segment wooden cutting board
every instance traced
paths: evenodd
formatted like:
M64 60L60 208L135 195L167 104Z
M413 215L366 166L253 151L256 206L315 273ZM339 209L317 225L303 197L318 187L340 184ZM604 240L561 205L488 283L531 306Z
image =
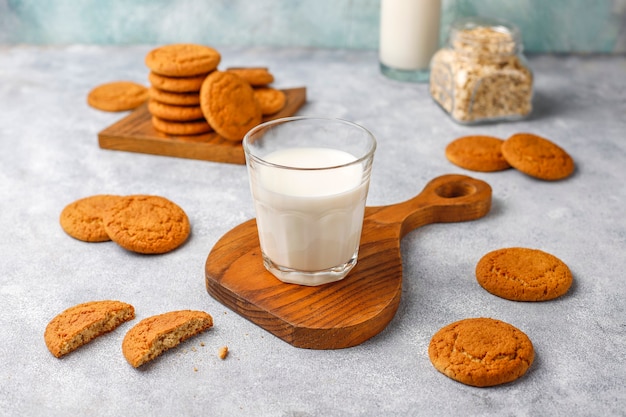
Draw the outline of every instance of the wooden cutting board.
M491 207L491 187L485 182L462 175L444 175L433 180L415 197L404 202L388 206L366 207L357 265L343 280L315 287L286 284L276 278L263 267L255 219L250 220L236 227L224 235L211 250L205 263L206 287L209 294L237 313L296 347L316 349L334 349L355 346L374 336L384 329L394 316L399 304L402 290L402 267L400 240L407 233L423 225L441 222L457 222L477 219L486 215Z
M245 158L241 142L235 142L224 139L215 132L200 135L180 136L169 135L154 129L146 103L122 119L101 131L98 135L99 146L104 149L151 154L237 164L245 164ZM298 88L282 89L286 96L286 104L282 110L270 116L264 117L263 122L279 118L293 116L306 101L306 87Z

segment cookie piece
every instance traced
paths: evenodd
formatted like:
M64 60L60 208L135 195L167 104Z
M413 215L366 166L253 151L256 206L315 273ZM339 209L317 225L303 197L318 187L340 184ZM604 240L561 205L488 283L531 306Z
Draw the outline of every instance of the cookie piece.
M181 93L194 92L199 92L203 82L208 75L208 73L187 77L171 77L158 74L151 71L148 76L148 79L153 87L157 88L164 91Z
M59 220L62 228L67 234L76 239L87 242L98 242L109 241L110 239L104 228L102 221L102 213L117 202L121 196L113 195L104 194L86 197L75 201L65 206L61 212Z
M171 92L164 90L159 89L155 87L150 87L149 92L150 98L162 103L178 106L199 106L200 101L198 92L180 93L175 92Z
M201 108L205 117L214 130L225 139L233 141L241 141L246 133L261 122L262 116L261 108L255 97L251 86L242 78L234 73L219 71L214 71L207 77L202 86L200 94Z
M431 362L436 369L452 379L467 385L479 387L486 387L502 384L513 381L524 375L533 362L534 358L534 348L529 338L522 331L507 323L489 318L469 318L452 323L440 329L432 338L430 342L428 352Z
M474 171L487 172L492 172L504 170L511 167L502 154L501 146L505 141L496 137L477 135L475 136L467 136L458 138L448 144L445 150L445 155L448 160L454 164L462 168Z
M142 320L127 332L122 343L122 351L129 364L136 368L154 359L163 352L178 345L183 341L212 327L213 323L212 317L207 312L190 310L180 310L153 316Z
M140 84L130 81L115 81L99 85L94 88L88 93L87 102L90 106L99 110L114 112L130 110L136 108L145 102L149 98L148 88Z
M255 87L260 86L264 86L273 82L275 77L271 74L267 68L261 67L244 67L242 68L231 68L227 69L227 72L235 73L241 77L248 82L251 86Z
M171 121L152 116L152 123L154 128L169 135L184 136L196 135L211 132L212 128L204 118L198 120L181 122Z
M504 157L511 166L524 173L535 178L552 181L563 179L569 176L573 173L575 165L573 160L569 154L557 145L549 140L540 136L528 133L519 133L513 135L504 142L502 146L502 152Z
M253 90L255 97L259 103L263 115L270 115L276 113L282 109L285 105L286 101L286 97L283 91L269 87L260 87Z
M562 296L569 290L573 280L571 272L567 265L556 257L541 250L517 247L511 247L492 251L483 256L476 265L475 275L478 282L485 290L497 296L514 301L546 301Z
M53 318L46 327L44 334L44 340L50 352L58 358L77 349L81 346L102 335L113 330L123 323L135 318L135 311L133 306L123 302L112 300L85 302L69 308Z
M150 51L145 58L145 63L148 68L155 73L167 76L178 77L194 76L207 73L216 69L221 59L221 55L218 51L210 47L202 45L189 43L180 43L161 46Z
M123 197L115 204L106 210L103 214L103 224L107 233L112 240L127 250L145 254L159 254L171 251L185 242L190 233L190 224L186 213L177 205L164 197L148 195L132 195Z
M180 106L163 103L153 99L150 99L148 103L148 109L151 114L165 120L178 121L188 121L202 119L204 116L200 106Z

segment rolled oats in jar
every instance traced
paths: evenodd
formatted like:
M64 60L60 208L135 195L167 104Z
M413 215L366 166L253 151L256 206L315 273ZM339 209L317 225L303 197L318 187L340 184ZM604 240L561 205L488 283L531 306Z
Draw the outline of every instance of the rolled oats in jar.
M499 20L483 18L465 18L454 22L451 27L447 46L439 50L433 57L431 63L430 92L434 100L456 121L463 124L470 124L488 121L507 120L516 120L529 115L532 109L533 76L522 53L522 44L519 30L512 24Z

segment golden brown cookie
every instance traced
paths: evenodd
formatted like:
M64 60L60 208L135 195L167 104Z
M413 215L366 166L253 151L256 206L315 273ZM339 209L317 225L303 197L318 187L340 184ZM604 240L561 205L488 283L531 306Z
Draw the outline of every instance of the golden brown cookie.
M145 65L152 71L158 74L174 77L184 77L205 74L216 69L221 59L220 53L216 50L207 46L197 44L185 43L160 46L150 51L145 58Z
M161 90L172 92L184 93L189 92L199 92L203 82L208 75L208 73L187 77L171 77L158 74L151 71L148 76L148 78L152 86Z
M88 93L87 100L88 104L94 108L105 111L115 112L120 111L130 110L139 106L147 100L149 96L147 87L131 81L116 81L100 85L94 88Z
M178 205L167 199L159 196L143 195L131 195L123 197L115 204L103 213L103 224L107 233L112 240L127 250L147 254L158 254L168 252L176 248L185 242L190 233L190 225L187 215Z
M188 121L202 119L204 116L200 106L180 106L163 103L153 99L150 99L148 103L148 109L151 114L165 120L178 121Z
M77 200L65 206L60 215L60 225L67 234L76 239L88 242L98 242L109 241L110 239L104 228L102 221L102 215L105 210L117 202L120 196L112 195L94 195Z
M467 136L456 139L448 144L445 150L445 155L449 161L462 168L475 171L486 172L492 172L504 170L510 168L509 164L503 157L501 148L504 141L498 138L489 136L477 135L475 136Z
M263 115L268 115L276 113L282 109L285 105L286 101L286 97L284 92L280 90L269 87L261 87L253 89L255 97L259 103Z
M514 247L495 250L488 253L481 258L477 264L475 273L478 283L487 291L497 296L514 301L544 301L553 299L563 295L569 290L573 280L571 272L566 264L551 254L535 249Z
M255 98L252 88L242 77L230 72L215 71L207 77L202 86L200 96L202 112L212 127L220 136L232 141L241 141L246 133L252 128L260 124L262 117L261 107Z
M179 93L175 92L171 92L164 90L159 89L155 87L150 87L149 92L150 98L162 103L178 106L199 106L200 101L199 96L199 92Z
M478 387L484 387L502 384L513 381L524 375L533 362L534 358L534 348L529 338L522 331L507 323L489 318L469 318L452 323L440 329L431 339L428 351L431 362L436 369L452 379L465 384Z
M549 140L534 134L524 133L519 133L513 135L504 142L502 146L502 152L504 157L511 166L528 175L539 179L552 181L563 179L569 176L573 173L575 165L573 160L569 154L557 145Z
M79 304L69 308L54 317L47 326L44 333L44 340L51 353L58 358L74 350L101 335L113 330L123 323L135 318L135 311L132 305L118 301L110 300L95 301Z
M204 118L199 120L181 122L171 121L152 116L152 123L154 128L159 131L169 135L182 136L187 136L207 133L212 131L212 128Z
M154 359L163 352L178 345L183 341L204 331L213 326L212 317L204 311L182 310L174 311L150 317L142 320L127 332L122 343L122 350L125 357L130 364L136 368Z
M260 86L264 86L273 82L275 77L271 74L267 68L261 67L243 67L241 68L230 68L226 71L234 73L238 75L248 82L251 86L255 87Z

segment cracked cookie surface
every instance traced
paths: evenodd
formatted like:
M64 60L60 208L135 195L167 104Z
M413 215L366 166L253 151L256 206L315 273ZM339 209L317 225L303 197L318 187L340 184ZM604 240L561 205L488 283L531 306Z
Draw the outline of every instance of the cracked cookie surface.
M509 163L503 157L501 148L504 141L495 137L480 135L466 136L458 138L448 144L445 150L445 155L448 160L456 165L469 170L484 172L491 172L504 170L511 167Z
M123 323L135 318L135 311L132 305L117 300L104 300L82 303L69 308L60 313L51 320L45 329L44 338L46 345L51 353L58 358L75 350L81 346L100 336L113 330Z
M190 233L190 224L186 213L177 205L164 197L147 195L132 195L123 197L115 204L103 213L103 224L107 233L112 240L127 250L147 254L158 254L168 252L176 248L185 242Z
M191 310L183 310L179 311L173 311L146 318L142 320L127 332L122 343L122 352L129 363L136 368L154 359L165 351L178 345L183 341L204 331L213 326L213 319L207 312Z
M519 133L511 136L502 144L502 153L507 162L516 169L534 178L551 181L561 180L568 177L574 172L575 166L573 159L568 153L556 144L547 139L534 134L526 133Z
M486 387L502 384L513 381L524 375L534 361L534 349L531 341L525 333L513 326L502 321L490 318L468 318L447 325L434 334L430 342L428 352L432 364L440 372L454 380L469 385L479 387Z
M261 107L255 98L253 90L249 83L239 76L230 72L214 71L205 79L200 92L200 100L202 112L211 126L220 136L232 141L241 141L246 133L252 128L261 123L262 117Z
M254 88L254 95L260 105L261 109L263 115L269 115L274 114L281 110L285 106L286 102L286 96L284 92L280 90L269 87L263 87L259 88Z
M62 211L59 218L60 224L63 229L67 234L76 239L87 242L100 242L109 241L110 239L103 225L102 218L103 212L117 202L121 197L116 195L100 194L79 199L67 205Z
M568 291L572 283L573 279L570 269L563 261L549 253L536 249L514 247L499 249L488 253L481 258L477 264L475 273L478 283L487 291L497 296L514 301L544 301L553 299L563 295Z
M221 55L218 51L210 47L202 45L189 43L180 43L161 46L150 51L145 57L145 65L153 72L162 75L173 77L185 77L194 76L207 73L214 70L218 65L221 59Z

